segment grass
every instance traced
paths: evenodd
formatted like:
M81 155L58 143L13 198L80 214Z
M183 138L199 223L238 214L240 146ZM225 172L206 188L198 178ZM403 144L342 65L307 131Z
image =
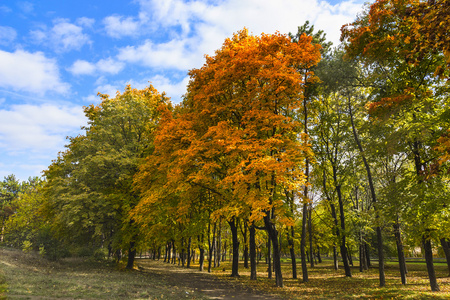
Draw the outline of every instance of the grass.
M360 273L357 260L352 270L352 278L345 278L342 266L340 270L335 271L332 267L332 261L326 260L313 268L308 267L309 282L303 284L302 280L301 265L297 263L298 273L298 279L292 279L291 263L285 260L282 265L284 288L275 288L275 279L267 279L267 264L260 262L257 269L258 280L254 281L250 280L250 270L244 268L242 263L239 267L239 279L228 277L222 269L231 270L231 262L222 263L220 267L213 269L215 274L225 280L238 281L245 285L270 293L279 295L286 299L450 299L450 278L445 263L436 263L435 268L441 292L431 292L425 264L416 262L407 263L408 272L407 279L407 285L401 285L400 275L398 269L398 263L390 262L385 266L386 285L383 289L379 287L378 265L374 266L367 271Z
M58 262L50 262L33 253L27 254L17 250L0 248L0 271L3 275L3 281L0 281L0 286L4 288L3 294L15 299L50 299L54 298L77 299L186 299L186 291L175 289L167 284L159 276L137 271L125 271L112 264L72 258L62 260Z
M126 271L112 263L92 261L72 258L52 263L35 254L26 254L17 250L0 248L0 300L8 296L15 299L49 299L53 298L90 299L200 299L192 293L187 294L183 288L171 285L161 276L150 272ZM430 292L425 264L416 262L408 263L408 285L401 286L397 264L392 262L386 263L386 287L379 288L378 271L376 266L360 274L357 266L352 269L353 278L346 278L342 269L333 271L331 261L325 261L313 268L308 267L309 283L302 283L301 267L298 263L298 279L292 279L289 260L282 263L284 288L276 288L274 279L267 279L267 265L263 262L258 263L258 277L256 281L250 280L250 269L244 269L242 262L239 267L240 278L230 278L231 262L221 262L221 267L213 268L213 274L223 280L230 282L233 286L244 285L254 289L277 295L285 299L450 299L450 279L447 275L447 266L439 262L435 266L441 292ZM199 267L194 264L192 268Z

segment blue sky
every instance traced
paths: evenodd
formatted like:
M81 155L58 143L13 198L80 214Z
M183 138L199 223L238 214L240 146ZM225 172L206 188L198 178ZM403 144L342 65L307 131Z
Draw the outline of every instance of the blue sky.
M114 95L117 90L123 90L128 83L137 88L143 88L150 83L161 92L165 91L175 104L179 102L188 81L187 73L189 69L202 67L205 54L211 54L222 45L224 39L245 26L254 34L279 32L283 33L294 32L307 20L327 33L328 39L338 44L340 26L353 20L365 1L267 0L140 0L128 1L47 0L33 1L0 0L0 180L12 173L24 181L30 176L39 176L57 156L67 142L66 137L81 134L80 127L86 124L82 107L99 101L97 92Z

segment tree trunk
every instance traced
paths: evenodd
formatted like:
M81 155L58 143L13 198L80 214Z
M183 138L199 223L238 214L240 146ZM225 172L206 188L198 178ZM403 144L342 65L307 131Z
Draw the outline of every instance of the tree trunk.
M338 270L339 264L338 265L337 249L336 245L333 245L333 265L335 270Z
M171 242L170 240L167 244L166 251L167 255L166 253L167 261L165 262L170 263L171 263Z
M345 223L344 207L341 192L340 185L336 185L336 189L338 197L339 207L340 211L340 215L341 237L341 242L340 249L344 267L346 277L352 277L351 271L348 259L348 255L346 245ZM336 181L336 174L335 176L335 183ZM333 165L333 169L335 169L335 168Z
M403 285L406 285L406 265L402 241L401 239L400 226L398 222L398 217L397 220L393 225L394 229L394 233L396 241L397 250L399 265L400 273L401 277L401 281Z
M307 264L306 245L306 228L308 215L307 212L308 207L308 203L305 202L303 205L302 220L302 225L301 238L300 245L302 272L302 278L303 282L307 282L309 281L308 276ZM305 194L307 194L307 187L305 187Z
M203 244L204 240L204 236L205 235L201 234L201 239L199 235L198 237L199 245L199 270L202 271L204 270L204 249Z
M431 238L428 233L428 228L422 236L426 262L430 285L432 291L439 291L439 287L437 283L436 276L434 268L432 250L431 242ZM423 180L421 172L422 172L422 167L427 167L422 163L422 159L420 153L420 142L416 140L412 144L412 152L414 156L414 163L416 171L417 181L418 185L422 184Z
M231 277L239 277L238 267L239 259L239 246L238 233L238 229L236 223L236 218L234 217L229 221L228 221L232 235L232 248L233 246L232 255L233 255L232 262L232 272Z
M268 233L267 239L268 237L267 246L267 255L268 273L268 278L271 279L272 277L272 261L271 250L272 248L271 243L271 239Z
M257 278L257 274L256 255L256 243L255 239L256 231L255 226L252 224L249 229L250 237L249 241L250 245L250 266L251 272L250 279L252 280L256 280Z
M433 256L432 251L431 240L428 236L427 238L424 234L423 239L423 244L425 255L426 264L429 277L430 285L432 291L440 291L440 289L438 285L433 262Z
M214 247L214 235L213 238L213 243L211 243L211 234L210 223L208 223L208 258L208 273L212 272L211 271L212 263L212 258Z
M332 218L334 222L334 228L333 233L335 233L336 237L339 238L340 234L337 217L335 206L331 199L327 190L327 185L326 183L327 179L325 170L323 170L323 179L322 183L324 192L328 203L329 203L331 212ZM335 243L333 246L333 265L335 270L338 270L338 266L337 251Z
M308 230L309 236L310 262L310 267L313 268L314 266L314 258L313 243L312 224L312 205L310 204L308 208Z
M264 217L265 226L272 243L273 251L273 259L275 275L276 285L278 287L283 287L283 282L281 270L281 263L279 247L278 238L278 233L274 223L273 224L272 219L269 212L268 211Z
M217 248L217 254L215 258L217 262L217 267L220 267L221 255L222 257L221 250L222 252L221 245L221 241L222 243L221 236L221 225L222 223L220 219L219 224L218 234L217 241L217 245L216 250Z
M133 269L134 263L135 258L136 254L135 242L133 241L131 242L130 243L128 253L128 258L127 262L126 269Z
M243 254L244 264L244 268L248 269L249 267L249 262L248 264L249 258L249 252L247 235L248 227L247 221L245 221L244 224L243 239L244 245Z
M362 240L361 236L360 235L359 252L359 271L362 272L365 270L364 265L365 260L364 255Z
M176 264L176 260L177 256L176 249L175 240L173 240L172 243L172 264Z
M353 118L352 107L349 95L348 98L348 104L350 117L354 138L356 142L365 167L368 178L369 185L371 193L372 201L374 206L376 223L377 225L376 229L377 235L377 244L379 263L379 278L380 286L383 287L385 286L385 275L384 264L383 241L381 229L379 222L379 214L376 196L370 167L365 156L364 151L357 133Z
M349 262L352 267L353 267L353 263L352 252L352 248L351 250L350 246L347 246L347 250Z
M190 268L191 258L191 238L190 236L188 240L187 255L187 262L186 267L189 268Z
M366 242L365 245L365 255L368 268L372 267L371 266L370 253L370 249L368 244Z
M186 251L184 247L185 247L184 242L185 244L185 240L184 236L181 240L181 247L182 249L181 254L181 258L182 266L184 269L185 265L185 251Z
M296 259L296 258L294 246L294 228L295 227L291 226L290 230L290 234L288 229L287 233L289 249L290 253L291 260L292 270L293 279L297 279Z
M301 244L301 254L302 274L303 282L309 282L308 274L306 256L306 231L308 212L308 186L307 184L309 180L309 159L310 158L306 157L305 162L305 177L306 183L304 187L303 201L304 201L303 207L302 218ZM305 88L306 95L304 95L303 102L304 124L304 131L307 136L308 134L308 109L307 105L309 98L309 96ZM305 82L307 82L307 73L305 73Z
M446 238L442 238L440 239L441 245L445 254L448 270L448 275L450 278L450 240L449 242Z

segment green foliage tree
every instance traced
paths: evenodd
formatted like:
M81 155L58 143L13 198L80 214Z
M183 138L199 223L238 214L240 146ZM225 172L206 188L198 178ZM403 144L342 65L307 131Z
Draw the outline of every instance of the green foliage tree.
M0 242L3 242L4 238L4 232L6 223L9 217L14 213L14 209L13 202L18 198L20 193L22 189L22 186L18 179L16 179L15 174L10 174L12 175L5 176L3 181L0 184L0 220L1 224L0 231Z
M448 118L443 117L448 110L448 89L439 77L434 76L435 71L442 63L444 56L437 52L429 52L419 60L410 57L416 46L411 43L410 34L415 25L406 15L411 7L415 7L417 3L412 1L400 1L380 0L375 3L353 23L342 27L342 38L346 43L346 50L349 57L360 59L368 70L373 101L367 106L374 120L384 123L388 126L394 126L396 130L402 133L403 149L409 156L414 172L408 177L413 183L409 192L413 199L420 199L411 210L416 212L409 216L423 215L415 221L422 224L420 232L424 246L431 289L435 291L439 290L433 266L431 242L432 235L429 221L443 208L441 199L428 193L432 181L427 181L426 175L437 159L434 149L437 139L449 127Z
M85 129L87 134L71 138L67 151L61 154L45 173L48 180L46 191L47 202L45 210L55 229L62 238L69 239L77 238L91 244L93 248L107 247L112 251L126 249L128 258L127 268L132 268L137 246L140 236L134 221L128 213L139 202L139 196L133 189L133 178L143 157L153 150L153 133L159 120L158 106L167 102L167 98L151 86L142 90L137 90L127 86L122 94L118 92L114 98L100 94L102 101L98 106L91 105L84 109L89 124Z

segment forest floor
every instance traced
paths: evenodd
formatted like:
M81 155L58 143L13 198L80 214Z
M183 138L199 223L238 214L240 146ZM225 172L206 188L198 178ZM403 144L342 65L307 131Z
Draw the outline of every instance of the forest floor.
M352 269L353 278L343 277L343 270L332 270L330 261L325 262L309 269L309 283L301 283L301 272L298 279L292 279L289 262L283 263L284 288L276 288L274 279L267 279L267 265L263 262L258 263L258 280L249 280L249 269L244 269L243 264L239 266L240 278L230 278L231 262L222 262L220 267L214 268L211 274L197 271L198 265L194 265L189 269L149 259L138 259L134 271L126 271L112 263L70 258L54 262L47 261L37 254L30 253L26 254L17 250L0 248L0 299L164 299L257 299L261 300L280 299L450 299L450 278L446 276L446 264L436 264L436 271L441 292L430 293L425 264L421 263L408 263L408 285L402 286L394 263L388 263L386 267L386 288L378 288L378 275L376 267L360 273L357 267Z

